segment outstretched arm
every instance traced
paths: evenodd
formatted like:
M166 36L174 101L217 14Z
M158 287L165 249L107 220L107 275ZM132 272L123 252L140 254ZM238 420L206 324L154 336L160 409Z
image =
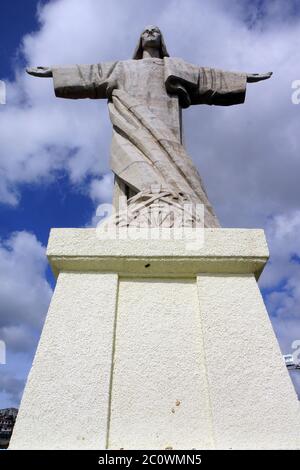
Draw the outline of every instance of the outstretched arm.
M201 104L225 106L236 105L244 102L246 93L247 83L256 82L270 78L273 73L257 74L251 74L225 71L208 67L200 67L197 65L190 64L180 59L165 58L165 77L166 87L169 92L178 94L180 103L183 108L192 105Z
M32 68L27 68L26 71L29 74L33 76L40 77L45 77L50 78L53 76L52 69L48 67L30 67Z
M62 67L52 66L54 67L37 67L27 68L27 73L33 76L38 77L53 78L55 94L57 97L75 99L89 98L94 99L109 98L112 90L117 87L117 62L88 65L77 65Z
M273 72L267 72L269 73L261 74L247 74L247 82L250 83L258 82L259 81L268 79L272 76Z

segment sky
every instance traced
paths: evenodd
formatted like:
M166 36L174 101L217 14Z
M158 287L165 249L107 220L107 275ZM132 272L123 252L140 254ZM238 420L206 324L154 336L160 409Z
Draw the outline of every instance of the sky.
M25 66L46 66L130 59L140 33L147 24L157 24L162 29L170 56L181 57L194 64L250 73L273 71L272 79L248 86L245 105L228 107L194 106L184 111L184 130L186 146L203 178L211 201L223 227L260 228L265 229L270 251L270 259L259 281L269 316L283 354L292 353L292 341L300 339L300 231L299 138L300 106L292 102L292 83L300 78L300 3L296 0L210 0L157 0L150 2L143 0L39 0L2 0L0 8L0 79L6 83L7 103L0 106L0 339L7 345L7 363L0 366L0 408L19 405L27 375L30 368L55 284L45 253L50 227L86 227L92 224L97 204L111 201L113 177L109 169L109 154L111 131L106 102L102 100L61 100L54 97L52 79L38 79L25 74ZM290 375L300 396L300 372L295 372Z

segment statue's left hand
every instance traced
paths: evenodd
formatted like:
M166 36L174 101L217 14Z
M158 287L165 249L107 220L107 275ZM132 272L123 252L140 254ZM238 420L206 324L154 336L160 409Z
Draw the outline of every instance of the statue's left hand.
M267 72L269 73L261 74L247 74L247 82L251 83L256 82L263 80L269 79L272 76L273 72Z
M31 68L27 68L26 71L27 73L33 76L40 77L44 77L48 78L53 76L52 73L52 69L48 67L29 67Z

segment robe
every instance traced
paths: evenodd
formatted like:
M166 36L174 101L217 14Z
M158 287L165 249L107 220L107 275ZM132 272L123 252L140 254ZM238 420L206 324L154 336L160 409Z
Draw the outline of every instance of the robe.
M204 205L204 227L220 227L219 222L210 203L201 178L191 159L183 146L181 110L193 104L202 104L226 106L243 103L245 98L247 78L246 74L229 72L190 64L181 59L165 57L102 63L100 64L52 68L55 93L57 97L76 99L82 98L101 99L109 99L108 107L113 129L111 152L111 168L115 175L114 204L117 210L120 196L130 197L141 191L146 191L155 185L168 190L189 195L192 201Z

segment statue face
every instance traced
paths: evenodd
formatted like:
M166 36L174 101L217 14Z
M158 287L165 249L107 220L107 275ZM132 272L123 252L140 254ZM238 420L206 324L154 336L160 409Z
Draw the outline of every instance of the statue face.
M142 47L145 48L155 48L159 49L161 45L161 33L158 27L156 26L151 25L146 27L141 36L142 40Z

